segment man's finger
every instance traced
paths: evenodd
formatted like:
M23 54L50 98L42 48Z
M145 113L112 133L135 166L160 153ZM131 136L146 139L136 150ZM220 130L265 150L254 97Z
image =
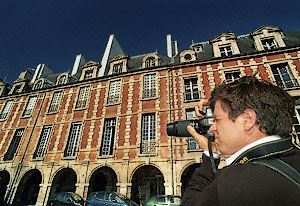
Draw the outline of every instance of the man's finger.
M188 125L187 128L187 129L191 135L192 135L199 146L201 148L205 150L208 150L208 140L205 136L201 135L198 133L196 131L192 126Z

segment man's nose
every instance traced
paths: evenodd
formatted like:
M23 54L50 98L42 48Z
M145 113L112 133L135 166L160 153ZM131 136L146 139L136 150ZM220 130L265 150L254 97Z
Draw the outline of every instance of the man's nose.
M216 127L215 122L210 126L209 131L210 132L212 133L216 131Z

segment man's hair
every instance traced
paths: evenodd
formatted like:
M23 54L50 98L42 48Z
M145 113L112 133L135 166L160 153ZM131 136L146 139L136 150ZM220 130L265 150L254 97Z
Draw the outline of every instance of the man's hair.
M221 99L221 108L229 113L229 118L233 120L247 109L253 109L256 113L256 123L260 126L260 130L268 135L279 135L286 138L292 130L295 102L291 96L280 88L266 81L259 80L253 76L245 76L231 83L227 84L223 83L215 88L211 94L210 103L213 110L217 101Z

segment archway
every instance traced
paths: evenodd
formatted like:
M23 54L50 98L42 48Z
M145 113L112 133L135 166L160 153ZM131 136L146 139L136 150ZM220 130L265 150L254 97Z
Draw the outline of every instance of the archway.
M149 166L144 166L138 169L134 174L132 178L132 182L131 199L133 199L136 203L144 205L147 200L154 195L165 195L164 178L160 170L153 166Z
M102 167L93 172L89 182L88 194L92 193L90 192L101 191L112 191L116 192L117 190L116 186L117 180L117 176L113 169L110 168L106 166L105 166L103 167Z
M182 174L181 179L182 186L181 187L181 195L183 195L189 181L195 171L196 168L200 167L200 163L195 163L197 164L193 164L187 167Z
M5 195L7 188L7 186L10 180L10 175L8 171L4 170L0 171L0 205L4 205L4 201Z
M20 206L27 205L35 205L36 203L40 187L40 185L42 181L42 176L39 170L35 169L33 169L29 171L25 173L25 174L22 178L18 186L16 193L14 197L13 203L12 205Z
M55 176L52 182L50 193L49 197L50 197L56 193L61 192L75 192L76 188L75 183L76 185L77 180L77 176L74 170L70 168L65 168L61 170L55 175Z

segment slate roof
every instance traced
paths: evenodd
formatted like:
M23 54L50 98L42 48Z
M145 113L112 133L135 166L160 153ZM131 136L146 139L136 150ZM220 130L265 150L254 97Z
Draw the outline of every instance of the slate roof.
M142 67L143 63L143 59L146 55L153 54L157 55L160 61L159 66L173 65L184 64L180 62L180 53L175 56L171 58L165 55L158 53L152 53L134 56L128 57L127 71L130 72L146 69ZM259 53L265 51L257 51L255 47L254 39L252 37L250 33L246 35L241 35L236 37L238 48L239 46L240 54L235 56L254 54ZM206 61L216 59L224 59L228 57L214 57L212 44L208 41L203 42L195 43L182 51L192 49L194 45L202 45L202 52L196 52L196 62ZM291 48L300 46L300 32L282 31L282 36L287 48ZM80 81L79 80L82 71L80 68L77 73L73 76L71 76L69 71L69 83ZM60 75L58 74L52 74L43 78L52 83L54 87L57 77Z

